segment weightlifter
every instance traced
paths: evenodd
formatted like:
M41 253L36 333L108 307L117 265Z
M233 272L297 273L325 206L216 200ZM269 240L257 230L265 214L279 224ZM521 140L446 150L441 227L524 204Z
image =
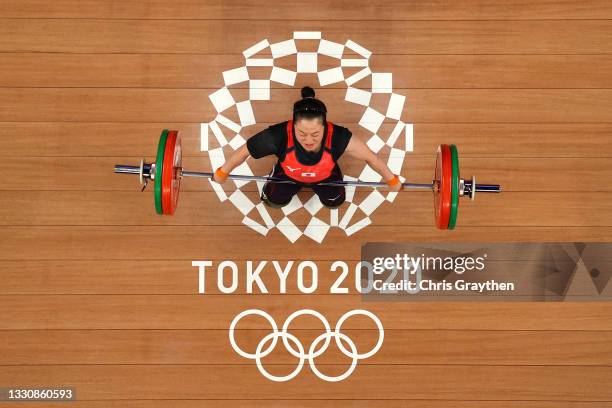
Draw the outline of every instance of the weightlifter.
M278 183L268 182L264 185L261 199L267 205L274 208L279 208L287 205L295 194L304 186L310 187L318 196L323 205L330 208L338 208L345 200L345 187L319 184L324 182L344 180L337 161L344 154L365 162L383 178L391 191L400 191L403 187L398 176L393 174L384 161L379 158L362 140L356 137L346 128L326 120L327 110L325 104L315 97L315 91L310 87L304 87L301 91L302 99L294 103L292 120L273 125L251 137L244 145L233 153L222 166L215 170L213 179L220 184L226 182L230 173L250 156L257 159L274 154L278 159L270 176L294 183Z

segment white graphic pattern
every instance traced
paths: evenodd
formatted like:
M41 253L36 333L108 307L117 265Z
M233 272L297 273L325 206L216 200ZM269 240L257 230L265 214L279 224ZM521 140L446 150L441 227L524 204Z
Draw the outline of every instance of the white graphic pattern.
M240 133L247 127L256 123L252 102L271 100L271 82L294 86L298 73L317 74L320 86L342 83L347 86L345 100L363 111L359 124L362 129L371 134L367 141L368 146L377 153L386 145L390 148L388 166L396 173L400 172L407 152L413 150L413 125L399 120L405 106L406 97L393 92L392 83L392 73L373 73L369 66L370 51L348 39L344 45L323 39L320 32L295 32L292 39L270 44L266 38L244 51L245 65L222 73L225 86L210 94L209 98L217 112L217 116L213 121L201 124L201 150L208 152L212 170L225 162L224 148L239 149L246 141ZM321 244L331 228L340 228L349 236L372 223L370 217L375 210L386 201L393 202L397 194L375 189L356 203L355 186L346 186L347 204L338 209L323 209L309 200L303 203L296 195L288 207L283 208L283 217L275 221L268 208L260 204L259 197L249 197L240 191L242 187L256 183L260 195L263 186L263 182L245 181L234 181L235 191L226 191L228 184L221 186L211 181L213 189L221 201L229 200L244 216L242 223L264 236L275 227L292 243L304 235ZM344 180L381 181L381 176L365 164L360 174L344 176ZM247 82L250 95L247 100L237 102L228 86ZM389 94L389 102L385 112L380 112L369 106L374 94ZM248 67L272 67L270 79L251 79ZM276 59L295 55L297 72L274 66ZM288 217L299 210L310 214L310 222L302 229ZM319 41L318 52L299 52L299 45L302 40ZM318 56L333 57L339 66L319 71ZM385 140L378 134L385 119L395 122L393 130ZM233 122L221 113L235 106L240 123ZM246 161L233 173L254 175ZM371 85L368 89L361 89L354 85L371 75ZM344 69L354 69L364 67L346 79ZM344 56L345 49L351 50L351 55ZM211 143L219 147L211 148ZM258 57L262 52L267 55Z
M291 314L285 321L280 332L274 319L267 312L257 309L249 309L240 313L232 320L229 330L229 340L234 351L244 358L255 360L260 373L269 380L277 382L283 382L291 380L299 374L307 359L312 372L321 379L330 382L337 382L348 378L356 368L358 360L366 359L374 355L382 346L384 339L384 329L378 317L369 311L361 309L355 309L344 314L338 321L333 332L327 319L320 313L314 310L308 309L299 310ZM241 319L250 315L261 316L269 322L272 328L272 332L263 337L259 342L254 353L245 352L237 344L234 336L236 326ZM356 315L362 315L368 317L376 324L378 331L378 340L370 351L363 353L359 353L353 340L340 330L347 319ZM351 358L351 364L345 372L337 376L329 376L324 374L317 368L314 360L325 352L328 348L333 337L337 347L347 357ZM275 348L280 337L284 346L291 355L299 359L297 366L292 372L284 376L271 375L263 366L262 359L271 354ZM288 331L290 323L296 318L305 315L312 316L320 320L326 331L314 339L308 348L308 353L299 339ZM343 342L347 344L350 350L345 347ZM324 343L317 349L322 341Z

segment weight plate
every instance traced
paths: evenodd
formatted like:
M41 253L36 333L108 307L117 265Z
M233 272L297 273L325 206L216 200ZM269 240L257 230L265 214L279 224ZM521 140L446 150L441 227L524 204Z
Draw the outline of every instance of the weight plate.
M162 183L163 165L165 149L168 132L168 130L163 130L160 137L157 151L155 167L154 190L155 209L158 214L163 214L162 199Z
M442 146L439 146L437 152L435 165L433 185L434 201L434 213L436 225L440 229L440 224L441 202L440 198L441 192L440 187L441 187L442 153Z
M180 173L181 169L182 154L181 147L181 141L178 135L178 131L170 130L166 142L164 158L164 165L162 183L162 202L163 214L169 215L173 215L177 206L180 187L181 175Z
M447 228L451 230L455 228L457 219L459 200L459 182L460 178L459 169L459 164L458 151L456 145L450 145L451 156L452 164L452 176L451 199L451 208L448 226Z
M452 161L450 149L448 145L440 145L438 149L434 179L435 186L434 191L434 211L437 227L440 229L448 229L448 224L450 216L452 187Z

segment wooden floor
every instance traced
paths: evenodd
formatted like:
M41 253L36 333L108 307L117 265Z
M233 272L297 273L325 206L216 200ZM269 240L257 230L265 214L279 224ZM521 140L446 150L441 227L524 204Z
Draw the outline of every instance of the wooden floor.
M612 2L601 0L494 1L486 0L329 1L181 0L1 0L0 5L0 250L0 386L74 386L78 399L71 407L119 407L288 406L321 407L344 406L520 408L612 407L612 303L596 303L363 303L360 294L299 293L293 280L280 295L270 274L271 295L244 295L244 280L237 294L223 295L210 283L210 294L198 294L197 272L191 260L237 260L244 274L244 260L315 260L321 270L320 287L327 289L337 276L326 272L334 259L356 262L365 242L612 241ZM160 128L181 130L186 167L209 170L207 155L199 150L200 123L212 120L216 113L207 96L223 85L222 72L244 64L242 51L266 37L273 43L291 38L294 31L322 31L325 39L343 43L349 38L373 51L371 70L393 73L394 89L408 97L402 120L414 124L414 153L408 156L401 173L413 181L431 180L434 150L439 143L455 143L460 147L462 173L504 185L504 194L462 204L458 230L449 233L433 229L430 195L406 194L375 212L372 225L350 237L333 229L321 245L305 237L292 244L275 229L265 238L242 225L242 215L227 203L220 203L207 182L185 181L177 216L165 219L154 215L152 192L139 193L135 178L115 176L111 168L117 162L136 163L142 155L152 160ZM261 377L254 364L231 351L226 331L235 314L252 307L268 310L280 322L293 311L306 307L320 310L333 323L347 310L364 307L378 315L385 327L385 342L379 354L359 363L354 375L339 384L320 381L307 368L291 382L276 384ZM273 99L256 110L259 121L250 134L286 117L301 85L317 85L316 75L301 74L293 88L273 83ZM344 102L344 89L332 85L316 91L326 103L332 120L351 129L358 138L360 113ZM258 321L240 327L241 344L254 348L267 327ZM347 358L331 353L317 360L327 373L342 372ZM355 324L346 331L364 347L372 343L372 327ZM300 336L313 338L320 333L316 321L295 321ZM282 354L270 365L275 373L288 373L296 360ZM360 164L342 159L345 172L358 172ZM269 169L270 160L253 165L260 175ZM39 407L41 403L19 403L19 407Z

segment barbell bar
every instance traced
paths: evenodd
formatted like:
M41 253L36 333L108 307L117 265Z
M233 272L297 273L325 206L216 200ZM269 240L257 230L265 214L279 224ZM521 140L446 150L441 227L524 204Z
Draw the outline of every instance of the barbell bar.
M141 191L145 190L150 180L155 183L155 206L158 214L173 215L177 207L181 178L188 177L213 179L214 173L190 171L183 169L181 165L182 159L181 141L177 131L163 130L160 138L155 163L147 163L142 159L139 166L116 164L113 171L118 174L138 175L141 185ZM455 145L443 145L439 146L436 159L436 169L432 183L421 183L403 182L404 190L427 191L432 191L434 195L434 213L437 227L441 229L455 229L457 218L459 197L465 196L474 201L476 192L489 193L501 193L501 186L497 184L477 184L474 176L467 180L459 178L458 152ZM318 185L367 187L374 188L388 186L383 182L374 182L346 180L320 182ZM259 176L231 174L227 177L233 180L254 181L278 183L297 183L292 181L269 176Z
M154 179L155 168L155 164L143 162L143 167L118 164L115 167L114 172L118 174L130 174L139 175L142 179ZM345 180L343 181L333 181L316 183L320 185L341 186L376 187L385 187L388 185L383 182L371 182L361 181ZM296 184L295 182L267 176L258 176L231 174L227 178L234 180L254 181ZM187 171L181 168L179 169L181 177L191 177L213 179L214 173L209 172L203 172ZM405 189L410 189L430 191L434 188L434 183L414 183L404 182L403 185ZM500 186L492 184L476 184L476 188L473 192L500 192ZM464 181L465 194L470 195L475 181Z

